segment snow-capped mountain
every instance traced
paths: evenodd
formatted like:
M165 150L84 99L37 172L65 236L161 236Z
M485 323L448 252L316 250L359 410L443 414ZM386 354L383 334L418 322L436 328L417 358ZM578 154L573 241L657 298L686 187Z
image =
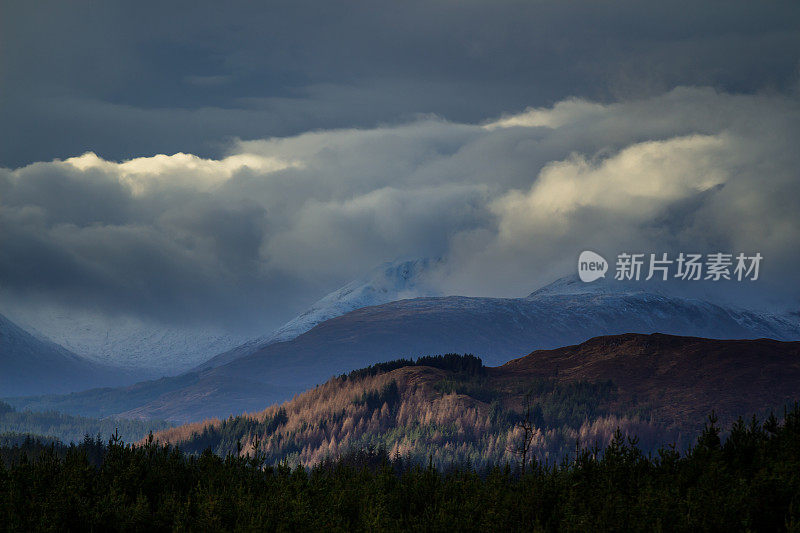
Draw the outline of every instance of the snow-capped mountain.
M89 361L54 343L35 337L5 317L0 314L0 396L30 395L48 393L62 393L80 390L91 387L120 385L142 379L149 375L100 365Z
M623 282L611 279L603 279L590 283L581 282L575 274L561 278L531 293L525 300L548 309L553 325L573 323L574 331L601 330L610 334L623 331L646 333L661 332L717 338L769 338L779 340L800 340L800 320L787 314L760 311L706 299L685 297L668 285L657 283Z
M168 326L131 317L110 317L86 312L68 311L56 308L39 309L13 309L5 312L17 323L39 339L56 343L85 358L98 363L135 369L146 369L158 374L176 374L195 366L212 355L225 351L244 342L246 337L234 335L220 328L208 327L189 327Z
M400 260L384 263L362 278L355 280L328 294L316 302L307 310L266 336L251 340L224 353L199 366L198 369L212 368L247 355L273 343L289 341L310 330L318 324L360 308L421 296L436 296L440 294L431 284L430 276L441 264L441 260L435 259L424 258L411 260Z
M619 281L612 278L601 278L590 283L582 282L577 274L565 276L534 291L528 296L529 300L549 296L616 294L620 295L624 294L645 293L666 295L670 292L665 290L663 284L643 282Z
M7 304L2 311L40 340L55 343L89 360L102 364L149 371L162 375L175 375L201 364L200 368L221 364L273 343L292 339L324 321L362 307L413 297L438 294L425 282L426 275L438 264L438 260L418 259L390 262L376 268L366 276L347 284L316 302L306 311L269 334L255 339L250 335L236 334L219 327L171 326L127 316L108 316L53 307L32 309L11 307ZM221 353L208 363L208 358Z
M425 277L439 262L431 259L419 259L402 261L388 262L375 269L366 277L351 282L314 303L310 308L275 331L262 341L270 343L290 340L311 329L318 324L356 309L394 301L422 296L433 296L439 294L426 281Z

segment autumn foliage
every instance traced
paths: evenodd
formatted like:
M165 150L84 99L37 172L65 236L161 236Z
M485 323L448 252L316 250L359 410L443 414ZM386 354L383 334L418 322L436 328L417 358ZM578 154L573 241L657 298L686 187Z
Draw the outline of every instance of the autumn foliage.
M523 395L532 394L534 401L533 413L532 456L539 461L554 463L574 449L577 443L607 445L619 427L626 434L637 434L645 445L652 447L670 434L647 421L644 411L619 407L615 387L612 382L562 384L550 379L532 379L509 386L506 381L494 379L476 356L449 354L383 363L335 378L280 405L272 406L259 413L203 422L169 429L155 434L158 442L175 444L185 451L198 454L209 448L218 455L251 453L254 449L263 454L268 464L315 465L327 459L335 459L353 450L382 447L393 457L402 457L423 464L432 459L434 465L467 464L482 467L495 464L518 463L517 447L521 438L519 401Z

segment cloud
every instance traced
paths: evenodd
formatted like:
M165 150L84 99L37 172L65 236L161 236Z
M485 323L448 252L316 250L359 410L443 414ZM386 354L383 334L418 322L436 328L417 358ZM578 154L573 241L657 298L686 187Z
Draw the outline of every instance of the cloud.
M457 289L490 290L500 278L521 280L507 287L521 292L532 272L546 272L552 276L573 267L574 258L583 249L600 249L612 257L621 252L737 251L764 253L769 259L764 282L750 292L767 298L787 289L800 256L794 243L800 238L800 216L785 198L797 196L800 182L792 166L797 164L791 144L800 132L793 122L798 116L797 99L731 96L700 90L681 89L647 101L601 106L580 102L564 102L549 110L535 110L494 123L507 127L539 127L554 116L571 116L556 129L578 124L591 131L602 124L610 147L616 145L620 131L627 130L630 145L573 155L545 164L529 188L511 190L493 200L489 206L497 221L497 231L486 240L462 235L450 252L461 259L462 265L453 286ZM655 127L663 132L664 140L639 141L640 135ZM741 297L748 292L725 286L716 289ZM705 133L686 134L687 124ZM790 289L789 299L798 297L798 292ZM637 129L630 120L643 120ZM666 135L672 122L673 137ZM699 107L703 113L691 116Z
M575 98L571 98L556 104L550 108L528 108L525 112L504 117L498 120L489 122L483 126L490 131L500 128L523 127L538 127L555 128L578 121L584 121L601 116L606 112L607 107L600 104Z
M97 170L111 173L116 175L120 184L126 186L135 197L163 188L208 191L230 179L234 174L245 169L260 173L269 173L300 165L296 162L288 162L275 158L264 157L253 154L235 154L220 160L206 159L190 154L179 153L169 156L161 154L150 157L140 157L117 163L104 160L91 151L79 156L66 159L65 162L82 172Z
M800 106L796 97L781 95L735 95L704 88L680 88L652 97L606 104L573 98L488 122L467 123L426 116L395 126L322 130L291 136L232 142L224 155L216 159L183 153L110 161L92 153L0 171L0 283L4 297L26 302L42 302L169 322L229 324L264 331L288 318L324 293L390 259L425 256L446 258L440 288L453 294L522 295L557 276L574 270L574 260L584 248L611 255L620 251L760 251L765 258L760 295L792 300L798 296L795 282L800 225L794 198L798 198L798 155L794 145L800 126Z
M467 231L485 226L489 221L489 213L486 207L486 185L449 185L404 189L385 187L342 201L335 200L325 201L314 200L306 202L294 218L294 223L286 232L282 232L270 241L265 251L271 266L296 273L309 281L335 277L345 279L362 270L361 265L378 264L381 257L389 260L399 256L436 257L448 248L450 236L461 231Z
M577 211L584 209L597 209L607 213L616 213L633 221L648 218L661 207L723 183L726 177L719 167L724 154L717 154L726 143L721 137L695 135L662 141L652 141L635 144L597 163L588 160L585 156L574 154L569 159L549 164L540 172L538 180L527 193L512 192L494 202L495 212L505 218L500 230L509 232L532 226L544 226L546 222L553 224L548 233L571 220Z
M157 153L191 153L206 158L220 156L220 142L234 136L251 139L292 136L307 131L406 122L416 115L432 113L455 122L477 123L530 106L541 109L572 96L597 103L651 97L679 86L710 86L726 92L796 91L800 53L800 11L792 0L770 2L769 7L748 0L699 2L642 3L627 0L558 2L406 1L401 7L392 2L213 2L172 3L107 1L102 4L43 2L3 2L0 23L0 165L11 167L93 151L107 159L120 160Z

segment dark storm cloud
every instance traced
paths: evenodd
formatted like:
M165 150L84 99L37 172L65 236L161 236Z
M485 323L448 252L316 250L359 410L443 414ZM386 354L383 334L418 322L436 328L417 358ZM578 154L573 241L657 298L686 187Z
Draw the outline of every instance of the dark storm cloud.
M571 95L602 101L656 95L678 85L705 85L728 91L787 90L796 83L800 45L800 9L796 2L476 2L159 2L2 2L0 13L0 165L15 167L29 162L71 156L91 149L109 159L182 151L205 155L220 155L220 143L229 137L258 138L295 134L307 130L403 121L419 113L432 113L457 121L477 121L526 107L548 105Z
M245 198L236 199L214 198L208 193L209 181L226 172L220 165L197 169L198 158L161 156L119 166L86 156L64 162L38 163L13 171L0 169L0 245L0 279L7 298L56 303L62 306L96 310L104 314L129 313L171 322L232 316L238 320L254 309L245 302L285 294L280 273L273 273L268 280L260 279L259 250L266 228L264 207Z

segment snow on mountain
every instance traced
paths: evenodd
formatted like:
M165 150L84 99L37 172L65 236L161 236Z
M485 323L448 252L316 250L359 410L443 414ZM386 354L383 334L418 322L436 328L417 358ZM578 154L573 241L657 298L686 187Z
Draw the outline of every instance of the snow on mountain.
M358 308L411 297L436 294L425 282L424 277L439 261L429 259L388 262L362 278L350 283L319 300L306 311L270 334L253 340L251 335L234 334L220 327L170 326L126 316L108 316L53 307L32 309L24 307L17 308L7 303L2 310L33 335L41 340L55 343L89 360L103 364L151 371L164 375L174 375L202 364L215 354L221 354L228 361L271 343L290 340L312 328L319 323Z
M212 368L252 353L273 343L289 341L310 330L318 324L360 308L421 296L436 296L440 294L431 284L429 277L442 262L437 259L422 258L411 260L400 260L384 263L362 278L355 280L332 292L316 302L308 309L268 335L249 341L226 352L199 366L198 369Z
M800 324L792 317L779 313L761 313L705 298L686 298L686 291L674 284L638 281L620 281L608 276L590 283L581 282L576 273L563 277L535 291L524 299L484 299L487 313L494 303L520 301L532 304L555 324L562 324L568 331L576 329L569 324L583 317L595 321L593 328L600 334L607 332L626 332L616 327L620 316L630 309L648 308L649 324L642 332L668 331L678 334L710 334L707 330L687 328L686 320L675 316L676 309L696 311L700 322L724 319L729 324L739 324L744 332L777 339L792 340L800 338ZM442 264L442 260L418 259L385 263L364 277L349 283L319 300L307 310L268 335L243 343L194 368L200 370L217 367L254 353L274 343L290 341L309 331L319 324L358 309L410 298L440 296L441 292L436 289L432 275ZM558 338L567 343L577 339L565 334ZM736 336L733 330L726 330L721 336ZM640 329L648 318L641 318L636 324ZM557 347L559 342L551 342L546 347ZM547 337L546 328L540 332L542 338ZM614 317L605 322L606 315Z
M284 400L335 375L383 361L445 353L473 353L492 366L535 350L575 345L597 336L630 333L658 333L719 339L753 339L800 340L799 321L748 310L739 310L707 301L659 294L640 288L613 284L577 285L566 277L523 298L498 298L451 296L417 297L361 307L318 324L294 339L258 345L254 342L218 356L200 371L110 391L88 391L84 394L33 399L18 408L55 409L82 415L137 417L190 421L254 411L272 403ZM293 322L309 328L324 310L343 300L353 306L427 290L428 264L419 270L388 265L358 283L350 285L322 300L331 305L315 305L305 320Z
M428 259L389 262L375 269L366 277L349 283L341 288L327 295L315 303L305 312L291 320L263 340L266 342L279 342L290 340L311 329L320 323L359 308L420 296L431 296L439 294L425 283L424 276L439 262Z
M651 283L602 279L589 283L581 282L576 274L559 279L531 293L525 300L547 307L550 311L552 322L558 322L562 314L571 321L584 316L593 320L595 327L607 331L615 331L615 320L603 322L602 316L613 316L639 308L646 309L650 326L646 332L666 332L674 334L697 335L718 338L764 337L779 340L800 340L800 323L795 316L780 312L771 312L733 305L726 301L717 301L706 296L699 298L686 297L685 291L678 291L674 285L655 282ZM726 328L718 331L694 331L687 328L687 321L700 329L709 324L729 324ZM643 311L638 311L639 319L645 318ZM738 333L732 327L741 329Z
M85 358L98 363L135 369L146 369L159 374L176 374L195 366L213 355L227 350L242 343L246 338L231 334L220 328L168 326L131 317L108 317L86 312L67 311L56 308L35 309L14 309L6 312L19 324L39 339L52 341Z
M136 381L150 376L145 373L139 373L97 364L82 358L61 346L34 336L0 314L0 396L30 395L48 393L64 393L93 387L119 385Z
M628 294L646 292L659 294L666 292L655 283L624 281L618 281L612 278L602 278L593 282L587 283L580 280L577 274L572 274L561 278L532 292L527 298L539 298L549 296L604 294Z

